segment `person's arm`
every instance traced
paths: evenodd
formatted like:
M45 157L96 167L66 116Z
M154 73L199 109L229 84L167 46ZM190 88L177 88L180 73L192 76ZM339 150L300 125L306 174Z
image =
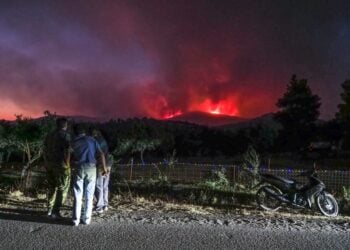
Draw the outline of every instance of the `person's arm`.
M102 169L101 169L102 171L102 175L104 175L108 174L108 170L106 164L106 159L104 153L101 151L99 151L100 157L101 157L102 165Z
M101 168L102 174L103 176L107 174L108 172L108 170L106 164L106 160L105 155L100 145L97 140L95 140L95 144L97 151L97 152L100 156L102 163L102 170Z
M64 158L65 165L68 167L70 167L71 151L70 147L69 149L68 147L65 151Z
M69 134L66 134L65 141L66 145L65 146L64 158L64 162L67 167L70 167L71 153L72 150L71 145L71 138Z

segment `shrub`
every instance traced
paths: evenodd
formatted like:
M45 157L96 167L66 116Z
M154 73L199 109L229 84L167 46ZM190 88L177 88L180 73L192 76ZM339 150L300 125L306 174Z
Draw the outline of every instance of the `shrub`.
M349 214L350 212L350 187L347 187L343 186L341 195L340 206L343 213Z
M249 190L253 188L258 182L260 163L260 158L258 154L255 149L251 146L250 145L242 158L243 164L242 162L243 169L239 175L238 181L239 182L235 185L237 189L242 190Z
M207 180L198 184L199 187L201 187L213 190L230 191L233 189L226 175L226 169L222 168L221 170L216 170L212 171L212 173L211 177Z

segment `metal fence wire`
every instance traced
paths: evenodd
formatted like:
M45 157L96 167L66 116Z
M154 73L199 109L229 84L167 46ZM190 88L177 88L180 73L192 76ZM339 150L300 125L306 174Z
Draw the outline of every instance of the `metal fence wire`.
M162 163L140 164L114 164L112 172L115 178L122 180L135 181L142 180L157 179L165 176L169 182L186 183L197 183L209 179L214 171L219 171L223 169L228 180L233 184L242 181L243 167L238 165L203 164L189 163L179 163L171 164L160 162ZM317 170L316 172L318 176L325 184L328 190L336 192L341 190L343 186L350 187L350 171L344 170ZM284 169L276 169L260 168L260 172L269 173L289 179L294 179L302 183L306 183L307 181L306 177L297 177L297 175L307 170L305 169L294 169L290 168Z

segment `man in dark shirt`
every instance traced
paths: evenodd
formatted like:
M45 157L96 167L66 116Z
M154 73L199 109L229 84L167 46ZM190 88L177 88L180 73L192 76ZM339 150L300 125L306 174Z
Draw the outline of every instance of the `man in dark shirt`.
M78 124L73 128L76 136L72 143L74 159L73 184L74 201L73 212L73 225L78 226L81 220L82 223L88 225L91 221L93 202L93 196L95 191L96 175L96 153L101 157L102 164L101 167L102 176L107 173L106 162L104 155L97 141L92 137L86 135L84 127ZM84 213L81 219L82 198L84 197Z
M60 212L61 206L65 201L69 188L71 175L70 164L70 136L67 132L68 122L66 118L58 118L56 121L57 128L53 131L47 135L44 144L44 155L45 165L47 173L48 187L47 203L48 209L48 214L51 218L58 219L61 217Z

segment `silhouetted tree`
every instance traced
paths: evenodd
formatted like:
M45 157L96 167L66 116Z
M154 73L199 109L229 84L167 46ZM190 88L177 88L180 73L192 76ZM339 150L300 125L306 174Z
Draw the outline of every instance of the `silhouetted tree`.
M344 81L342 85L343 92L341 93L341 97L342 103L338 105L338 111L336 114L336 119L339 123L342 131L342 140L343 148L348 149L350 148L350 79Z
M285 150L297 151L308 146L315 130L315 123L319 116L320 100L319 96L313 94L308 84L306 79L297 79L296 75L293 75L290 82L287 86L287 90L284 94L282 98L279 99L276 105L279 109L274 118L281 123L283 127L283 129L279 135L279 147Z
M27 184L28 178L28 171L33 164L35 162L40 159L42 154L43 148L43 142L46 135L54 126L54 116L47 116L47 115L43 118L35 120L29 118L22 115L16 115L16 119L14 123L8 126L5 133L0 137L0 149L6 150L9 158L9 155L15 150L21 152L23 156L23 161L24 165L22 171L22 177L24 177L25 184Z
M340 86L342 86L343 92L341 93L341 97L342 103L338 105L338 111L336 114L336 118L343 122L345 122L350 123L350 79L348 79Z

